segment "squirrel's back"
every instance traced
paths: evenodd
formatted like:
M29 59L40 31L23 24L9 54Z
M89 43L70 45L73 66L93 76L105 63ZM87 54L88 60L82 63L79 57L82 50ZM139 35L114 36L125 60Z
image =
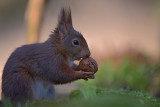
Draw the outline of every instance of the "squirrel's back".
M10 56L7 61L4 68L3 73L5 73L13 71L14 68L17 68L17 66L22 66L20 65L26 64L33 58L36 53L37 53L37 54L41 52L35 52L38 51L42 51L43 47L43 45L39 43L36 44L24 45L16 49L15 50Z

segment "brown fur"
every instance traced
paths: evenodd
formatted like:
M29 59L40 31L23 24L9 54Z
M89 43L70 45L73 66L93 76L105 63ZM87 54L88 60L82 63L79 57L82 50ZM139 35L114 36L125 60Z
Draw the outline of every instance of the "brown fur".
M57 27L48 40L42 43L33 44L27 45L25 45L16 49L11 55L8 60L4 68L2 78L2 93L14 103L18 103L18 102L22 103L33 99L33 95L34 95L31 84L36 82L37 77L38 78L42 79L42 80L52 84L62 84L74 81L74 80L83 79L93 78L94 74L95 73L89 72L83 72L75 71L76 68L74 63L72 67L71 68L70 64L72 61L77 60L80 58L84 58L90 56L90 52L88 48L88 46L83 36L73 28L72 24L71 13L70 9L65 9L63 8L60 15L59 20ZM79 45L77 45L73 44L73 40L75 40L79 41Z

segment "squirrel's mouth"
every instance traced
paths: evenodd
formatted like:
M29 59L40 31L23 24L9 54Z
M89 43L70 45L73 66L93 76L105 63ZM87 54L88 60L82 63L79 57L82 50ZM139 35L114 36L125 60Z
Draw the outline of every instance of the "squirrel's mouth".
M78 61L82 59L81 57L75 57L75 60L79 60Z

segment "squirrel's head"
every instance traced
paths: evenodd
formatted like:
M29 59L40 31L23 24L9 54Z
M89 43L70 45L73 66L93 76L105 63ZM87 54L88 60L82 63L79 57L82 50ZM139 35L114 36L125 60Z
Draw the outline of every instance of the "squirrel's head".
M66 9L62 8L60 14L57 29L56 27L56 32L57 32L61 39L61 41L63 48L67 54L69 56L70 60L74 61L75 60L80 60L82 58L88 57L90 56L90 52L88 46L88 45L82 34L77 31L73 28L72 21L71 12L70 8L64 8Z

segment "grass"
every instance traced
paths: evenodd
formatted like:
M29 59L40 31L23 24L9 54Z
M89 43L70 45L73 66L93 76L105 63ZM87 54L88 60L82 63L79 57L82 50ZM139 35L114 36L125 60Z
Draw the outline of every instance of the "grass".
M98 87L90 86L84 86L70 93L70 97L67 99L63 101L53 101L55 102L50 101L46 101L35 103L31 103L27 105L30 107L65 107L72 107L70 106L80 107L84 106L85 107L99 107L97 106L104 107L108 106L111 107L149 107L157 107L159 106L159 102L154 98L150 96L139 91L123 90L117 89L119 90L111 89L106 89Z
M152 90L151 87L153 83L152 82L152 78L154 78L154 74L156 74L156 76L160 75L155 73L157 73L155 65L148 64L144 62L139 62L131 60L127 59L129 58L125 58L122 60L117 64L114 63L116 62L111 61L107 61L103 63L99 66L99 70L96 74L96 79L92 80L89 80L88 83L95 86L115 88L127 88L138 89L144 91L148 91L150 87L150 90ZM87 83L82 80L76 82L82 85L82 86L86 84ZM155 84L157 85L153 87L155 87L158 89L160 85L160 84ZM158 76L157 78L159 78Z

